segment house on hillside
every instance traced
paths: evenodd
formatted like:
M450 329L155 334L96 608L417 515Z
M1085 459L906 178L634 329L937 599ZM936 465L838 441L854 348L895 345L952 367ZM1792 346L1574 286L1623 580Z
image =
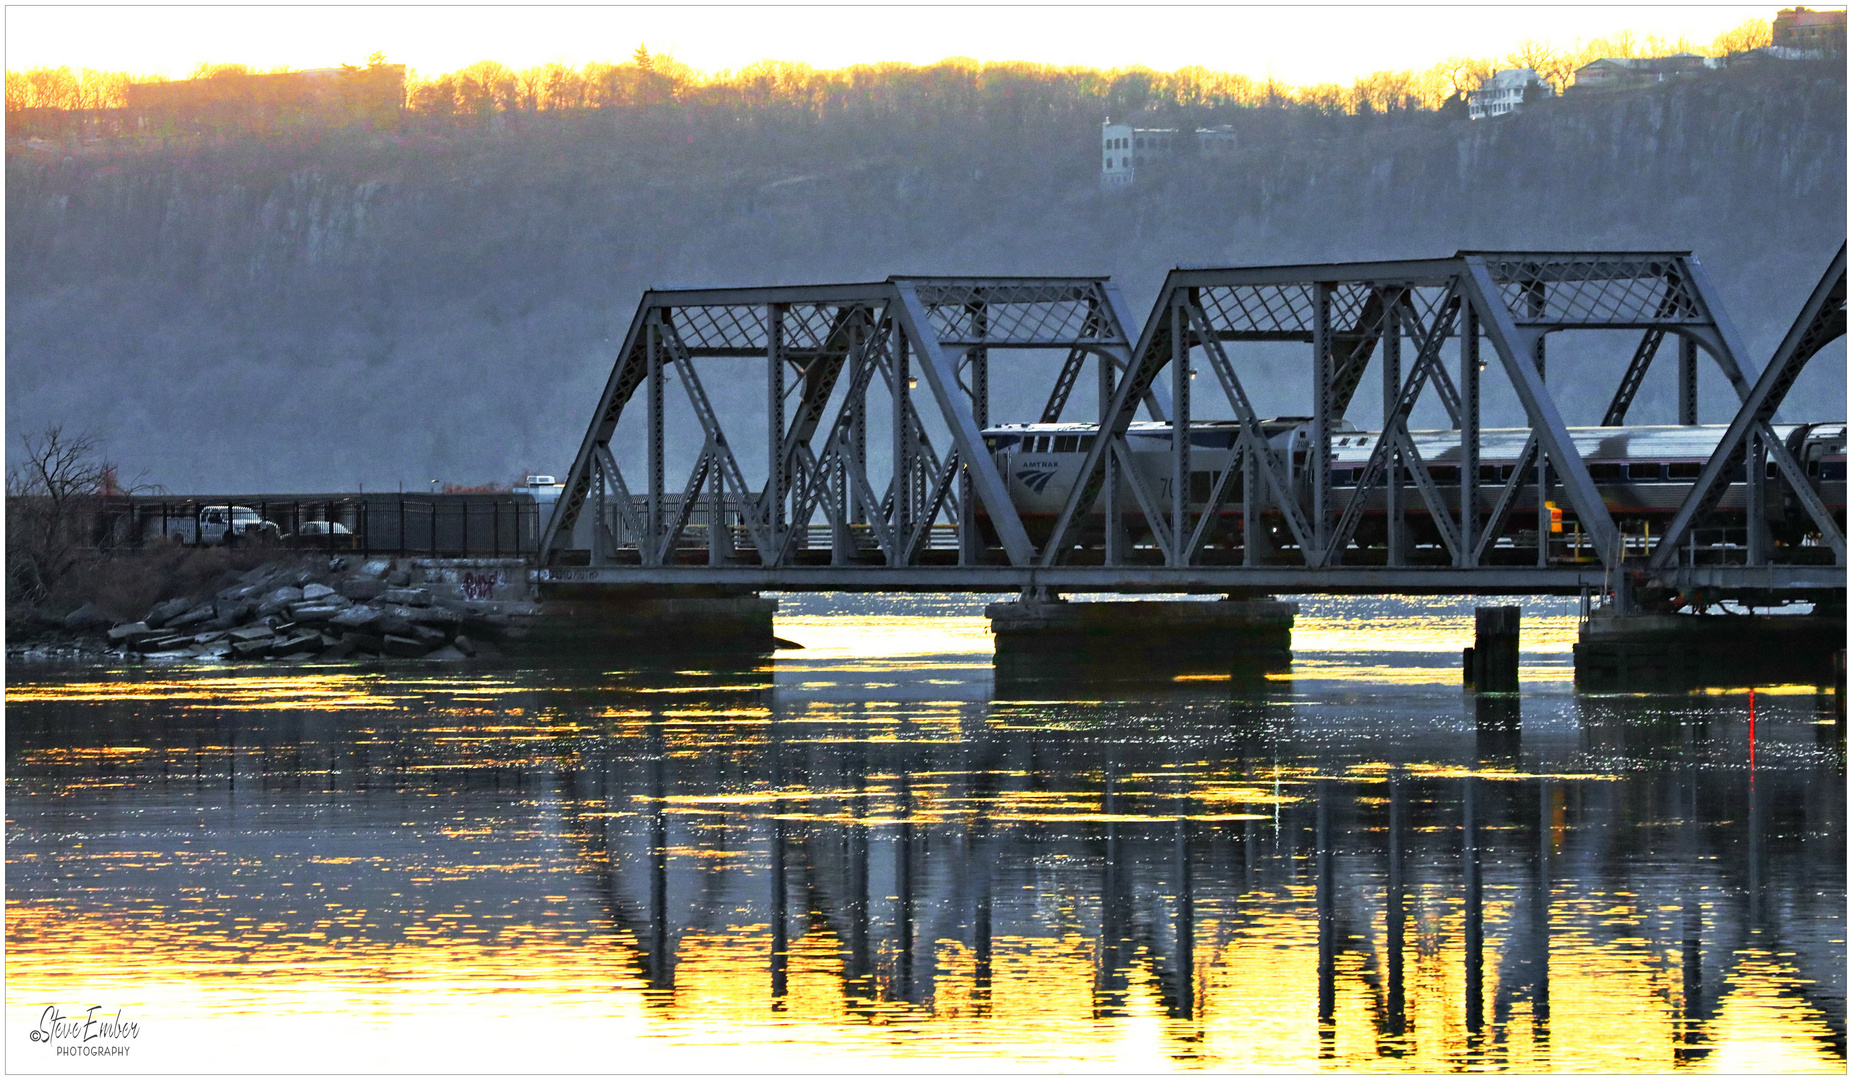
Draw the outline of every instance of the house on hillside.
M1182 137L1176 128L1143 128L1124 123L1116 124L1108 120L1102 124L1101 145L1102 163L1101 182L1103 188L1127 187L1134 182L1139 169L1147 169L1172 160L1187 147L1193 149L1198 156L1208 158L1225 158L1233 155L1238 139L1231 127L1197 128L1193 133L1194 138Z
M1745 66L1773 62L1796 61L1823 61L1836 54L1820 49L1803 49L1779 46L1767 46L1730 54L1728 64L1733 67Z
M1779 11L1772 25L1772 43L1774 47L1812 51L1816 50L1829 55L1844 55L1846 46L1847 13L1844 9L1824 11L1815 11L1799 6Z
M1723 60L1688 53L1681 53L1665 57L1649 58L1604 58L1593 61L1576 70L1570 90L1578 96L1595 93L1641 89L1674 78L1723 67Z
M1554 88L1531 68L1501 70L1485 81L1480 88L1468 93L1468 115L1474 120L1503 115L1514 111L1529 103L1555 96Z

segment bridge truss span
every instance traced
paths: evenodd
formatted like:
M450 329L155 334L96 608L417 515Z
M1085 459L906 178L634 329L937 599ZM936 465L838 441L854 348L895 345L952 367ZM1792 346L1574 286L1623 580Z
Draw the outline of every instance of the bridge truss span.
M648 292L641 302L539 550L542 583L797 589L1537 593L1646 589L1717 596L1812 596L1844 590L1843 476L1829 503L1819 464L1774 428L1774 411L1806 362L1844 329L1844 248L1759 376L1699 261L1686 252L1459 252L1449 258L1171 271L1141 328L1106 278L896 278L861 284ZM1585 391L1562 400L1550 377L1552 342L1589 331L1620 333L1631 346L1614 356L1599 426L1571 428L1564 414L1588 411ZM1641 433L1690 444L1683 474L1659 465L1656 518L1617 494L1609 448ZM1674 353L1678 425L1626 426L1660 352ZM1035 423L998 424L991 415L992 374L1018 388L1045 371L1056 371ZM1770 537L1769 507L1791 506L1780 544ZM1569 352L1586 386L1589 349ZM1030 351L1049 354L1041 369L1017 364ZM1700 407L1732 425L1698 425Z
M583 562L597 580L623 579L627 568L675 568L689 581L731 579L740 568L807 564L891 568L912 565L929 553L966 566L999 552L1011 564L1030 565L1035 552L981 435L988 418L993 363L1009 378L1011 351L1050 351L1063 359L1045 414L1059 417L1080 375L1091 365L1108 388L1128 363L1135 322L1116 288L1102 278L896 278L874 283L764 288L652 291L644 296L540 546L542 569ZM700 445L682 482L667 470L674 443L691 430ZM674 381L686 397L680 432L670 423L669 383ZM812 544L812 524L820 520L829 534L827 555ZM717 408L708 381L717 379L732 409ZM979 505L990 528L990 545L974 526ZM747 383L764 387L743 409ZM1147 394L1152 415L1162 418L1162 403Z

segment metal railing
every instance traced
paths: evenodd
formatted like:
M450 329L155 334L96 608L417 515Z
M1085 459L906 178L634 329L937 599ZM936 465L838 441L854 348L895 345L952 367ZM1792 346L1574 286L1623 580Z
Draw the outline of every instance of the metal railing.
M233 534L230 543L335 552L426 557L519 557L534 552L548 508L525 496L501 495L451 496L354 496L291 499L262 496L131 497L111 500L104 506L97 533L117 546L146 547L156 544L197 545L203 532L214 532L201 521L207 507L249 508L264 524ZM226 542L209 535L206 543Z

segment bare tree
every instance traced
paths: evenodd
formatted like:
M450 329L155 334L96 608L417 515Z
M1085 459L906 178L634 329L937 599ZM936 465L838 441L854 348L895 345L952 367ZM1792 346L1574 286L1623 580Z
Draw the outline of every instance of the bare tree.
M1559 92L1565 89L1574 70L1573 58L1554 47L1534 39L1525 41L1505 59L1511 67L1532 69L1543 80L1550 83Z
M90 544L99 498L115 489L116 467L104 458L96 437L86 432L67 433L61 425L51 425L36 435L22 436L26 461L7 473L7 577L9 605L16 599L32 603L44 600L59 581L79 563Z
M1752 18L1718 36L1710 46L1710 54L1716 56L1724 56L1772 45L1772 26L1767 20Z
M76 77L68 67L54 68L38 68L27 71L24 76L26 90L25 99L27 107L59 109L70 109L78 107L78 85Z
M518 103L520 91L515 73L499 62L485 60L470 65L455 74L458 112L467 115L475 115L486 121L495 114L513 112Z
M1494 61L1461 56L1446 59L1436 65L1434 72L1446 82L1448 97L1462 96L1480 88L1497 70L1497 65Z
M513 104L517 110L529 113L537 112L540 108L546 80L546 70L542 67L537 66L512 72L516 85L516 94Z

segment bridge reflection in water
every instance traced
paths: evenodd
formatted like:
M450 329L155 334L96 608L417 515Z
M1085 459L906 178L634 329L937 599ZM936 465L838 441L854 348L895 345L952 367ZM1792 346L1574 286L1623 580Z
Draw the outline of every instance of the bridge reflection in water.
M436 1009L452 995L515 990L524 1005L612 1023L626 1038L662 1039L688 1069L716 1046L762 1048L761 1068L820 1051L842 1061L1114 1062L1128 1066L1611 1069L1845 1067L1844 729L1809 695L1759 696L1753 771L1742 695L1594 698L1539 691L1483 717L1450 685L1375 687L1312 680L1182 684L1128 700L990 701L979 657L883 663L784 662L736 671L344 675L25 683L8 690L8 998L107 979L142 984L148 1011L174 986L197 1011L219 999L314 1018L311 984L347 986L352 996L329 1013ZM475 1060L468 1034L440 1053Z

